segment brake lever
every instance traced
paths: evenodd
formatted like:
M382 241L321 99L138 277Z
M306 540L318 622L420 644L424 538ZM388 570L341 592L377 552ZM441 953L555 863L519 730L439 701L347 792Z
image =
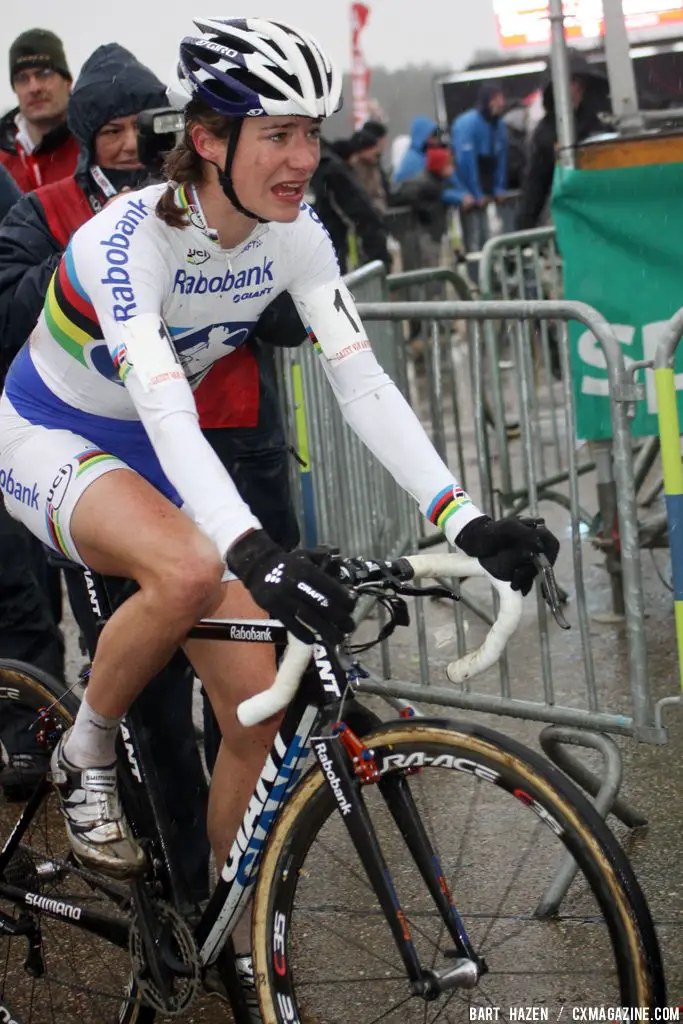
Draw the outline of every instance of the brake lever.
M533 556L533 562L540 577L541 585L541 592L544 600L550 609L555 620L559 627L564 630L571 630L571 625L566 619L563 613L556 580L551 564L545 554L540 553Z

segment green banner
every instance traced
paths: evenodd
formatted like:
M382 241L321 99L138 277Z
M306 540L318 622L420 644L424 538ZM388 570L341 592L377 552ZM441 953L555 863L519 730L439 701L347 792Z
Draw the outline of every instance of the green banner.
M608 170L590 171L557 168L553 187L552 212L564 265L564 297L590 304L607 319L621 345L627 363L653 359L665 324L683 304L683 164L678 163ZM592 441L611 437L609 391L604 357L595 337L580 324L570 324L571 361L575 384L578 437ZM658 430L653 372L640 370L636 379L646 385L646 398L638 404L633 430L637 436L656 435ZM683 343L679 348L676 370L683 370ZM677 390L683 389L683 374L676 373ZM683 412L679 393L679 417Z

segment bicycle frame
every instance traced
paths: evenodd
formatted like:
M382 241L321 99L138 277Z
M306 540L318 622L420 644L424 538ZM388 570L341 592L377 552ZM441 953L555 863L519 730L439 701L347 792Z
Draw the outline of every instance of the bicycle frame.
M337 802L338 809L384 913L414 991L419 994L427 976L420 965L381 847L361 794L361 783L341 742L333 730L348 683L346 673L335 653L315 644L311 664L285 714L213 894L194 931L201 964L205 967L217 961L246 905L258 875L260 859L277 816L300 777L305 760L312 751ZM185 899L185 885L167 841L167 817L159 795L159 786L133 707L122 725L123 752L119 759L121 794L126 812L136 833L158 846L170 897L180 907ZM454 943L453 955L480 962L472 948L444 882L439 862L414 804L404 776L377 777L377 785ZM128 928L120 918L94 911L73 901L54 901L4 882L3 873L50 786L46 779L31 797L0 855L0 897L89 931L124 949L128 947ZM261 620L204 620L191 630L190 638L217 641L286 644L286 629L277 623ZM104 578L86 570L83 575L94 620L99 631L112 612ZM361 737L377 727L381 720L350 698L345 703L345 719ZM26 935L29 942L38 929L29 914L16 921L0 913L0 935ZM97 884L115 899L129 899L128 888L97 875Z

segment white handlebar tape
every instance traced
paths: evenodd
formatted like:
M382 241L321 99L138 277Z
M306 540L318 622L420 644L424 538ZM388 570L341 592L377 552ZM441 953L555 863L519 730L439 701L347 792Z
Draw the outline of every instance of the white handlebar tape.
M411 555L408 560L413 568L417 579L428 577L464 578L477 576L487 578L500 595L500 607L498 616L482 644L478 649L449 664L446 673L452 682L459 683L493 666L499 659L509 639L516 630L522 615L522 595L510 589L510 585L491 576L477 560L460 553L428 554ZM288 646L281 662L274 682L270 688L242 702L237 709L238 720L245 727L256 725L284 709L293 699L312 654L312 648L288 633Z
M496 579L482 567L478 560L459 553L442 554L422 554L408 557L417 578L442 576L463 578L476 576L487 578L498 592L500 603L499 614L480 647L448 665L446 674L452 682L459 683L487 670L498 661L508 641L519 625L522 613L523 599L520 592L512 590L509 583Z
M278 713L290 703L296 693L302 677L312 655L312 647L304 643L288 632L288 645L282 659L274 682L268 689L240 703L237 709L237 716L240 723L246 727L254 726Z

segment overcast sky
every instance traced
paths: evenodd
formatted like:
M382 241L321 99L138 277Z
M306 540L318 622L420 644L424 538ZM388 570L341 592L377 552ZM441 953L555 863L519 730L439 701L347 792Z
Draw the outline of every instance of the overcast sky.
M5 69L0 71L0 111L15 103L8 79L7 53L11 42L23 30L35 27L49 28L62 37L74 78L84 60L99 44L116 41L126 46L166 81L179 39L193 29L188 11L196 10L198 14L257 15L285 20L312 33L345 70L349 65L349 2L342 0L265 0L261 3L227 3L224 8L215 1L195 0L190 4L176 0L115 0L100 4L85 4L80 0L3 0L2 36L5 47ZM368 63L395 69L411 63L431 63L456 69L464 65L476 49L496 47L492 0L367 0L372 11L362 39Z

